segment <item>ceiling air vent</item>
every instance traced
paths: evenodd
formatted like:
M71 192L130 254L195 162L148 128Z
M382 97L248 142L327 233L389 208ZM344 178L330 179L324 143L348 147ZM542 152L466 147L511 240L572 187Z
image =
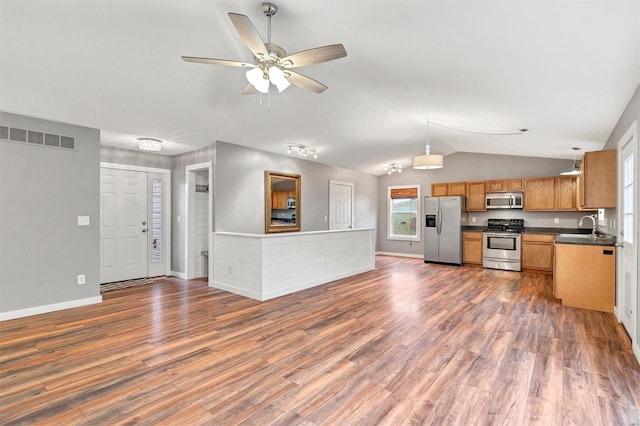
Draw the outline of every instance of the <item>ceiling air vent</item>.
M0 125L0 140L13 142L28 143L34 146L39 146L71 150L75 150L75 138L69 136L59 135L51 133L46 133L41 131L24 129L10 126Z

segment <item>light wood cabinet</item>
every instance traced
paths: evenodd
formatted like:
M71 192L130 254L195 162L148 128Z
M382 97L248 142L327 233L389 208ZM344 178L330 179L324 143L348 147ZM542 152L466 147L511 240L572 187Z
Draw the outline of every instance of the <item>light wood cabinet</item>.
M523 187L523 183L522 179L505 179L503 180L490 180L485 183L486 192L503 192L522 191Z
M295 197L295 191L278 190L280 191L272 191L272 209L287 209L287 198Z
M596 310L606 312L613 312L615 300L615 247L611 246L580 245L564 244L555 244L554 293L556 298L562 299L562 304L568 306Z
M471 181L467 183L467 198L466 203L467 211L486 211L485 188L485 181Z
M482 264L482 241L483 233L478 231L464 231L463 234L463 263L468 264Z
M447 194L447 183L433 183L431 186L431 196L433 197L446 196Z
M562 211L573 211L577 210L576 193L576 178L571 176L555 177L555 210Z
M543 271L552 272L554 264L554 245L555 235L541 234L522 234L522 268Z
M617 151L614 149L609 150L586 152L583 156L581 164L581 173L578 178L578 206L582 209L616 208L617 204Z
M548 178L530 178L524 180L524 210L535 211L553 211L555 208L555 180L552 176Z
M451 183L433 183L431 186L431 197L448 196L462 196L466 195L466 182L453 182Z

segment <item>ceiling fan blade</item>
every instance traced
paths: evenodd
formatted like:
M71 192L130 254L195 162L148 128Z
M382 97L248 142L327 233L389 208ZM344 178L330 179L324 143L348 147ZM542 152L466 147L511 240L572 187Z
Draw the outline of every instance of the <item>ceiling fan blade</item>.
M247 84L242 91L242 95L248 95L255 94L257 91L254 86L250 83L247 83Z
M329 61L341 58L347 56L347 53L342 44L335 44L311 49L294 53L286 57L282 58L281 62L284 68L294 68Z
M182 59L187 62L201 63L208 64L220 65L238 67L250 67L252 68L256 65L249 63L229 60L210 58L196 57L186 56L182 56Z
M240 36L245 43L257 58L268 58L269 55L264 43L256 29L249 18L245 15L233 13L228 13L229 16Z
M290 83L299 87L313 92L319 94L323 92L327 89L327 86L313 79L302 74L287 70L285 73L287 79Z

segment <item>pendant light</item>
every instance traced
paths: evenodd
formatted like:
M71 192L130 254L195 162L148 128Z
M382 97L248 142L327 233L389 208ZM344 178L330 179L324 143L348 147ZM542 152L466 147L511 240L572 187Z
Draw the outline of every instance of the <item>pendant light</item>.
M425 149L425 155L415 156L413 158L413 169L438 169L443 167L443 155L433 154L430 153L429 135L429 126L430 122L428 118L427 123L427 143Z
M574 151L573 162L572 167L569 169L560 173L562 175L571 176L575 176L580 174L580 169L578 166L576 156L577 151L581 149L578 147L573 147L572 150Z

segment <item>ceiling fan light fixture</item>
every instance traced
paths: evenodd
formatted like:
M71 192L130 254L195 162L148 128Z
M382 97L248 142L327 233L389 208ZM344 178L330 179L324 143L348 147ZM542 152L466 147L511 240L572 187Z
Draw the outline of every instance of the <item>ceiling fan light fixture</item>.
M271 83L275 85L280 93L290 86L290 84L287 79L285 74L279 67L275 66L271 66L269 69L269 79Z
M269 86L269 79L264 78L264 74L261 68L257 67L246 72L246 77L249 82L254 86L256 90L262 93L267 93Z
M138 138L138 146L140 150L151 151L161 151L161 141L157 139L151 138Z

